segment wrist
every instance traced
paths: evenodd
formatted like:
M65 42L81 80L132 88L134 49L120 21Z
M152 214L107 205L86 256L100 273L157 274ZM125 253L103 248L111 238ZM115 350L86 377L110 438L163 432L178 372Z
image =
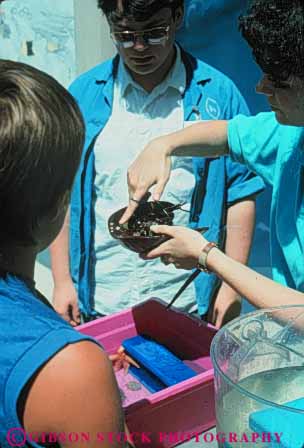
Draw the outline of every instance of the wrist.
M73 283L72 279L70 275L71 274L62 275L63 274L59 275L53 275L54 286L58 288L59 288L64 285L68 284Z
M197 267L201 270L206 273L210 273L210 266L207 264L208 262L209 253L214 250L219 248L218 247L217 243L213 242L207 242L202 248L198 257L198 263Z
M209 271L215 272L217 264L220 260L219 261L219 256L224 255L218 247L214 247L214 249L208 253L208 255L206 261L206 266Z
M165 156L170 157L172 156L175 149L176 149L176 145L174 143L174 138L171 133L169 138L169 136L167 136L161 137L165 139Z

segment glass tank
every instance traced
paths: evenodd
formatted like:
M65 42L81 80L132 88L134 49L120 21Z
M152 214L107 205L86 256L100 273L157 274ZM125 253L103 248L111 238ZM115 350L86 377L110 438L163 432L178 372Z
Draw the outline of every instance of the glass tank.
M239 317L222 328L212 340L211 355L215 373L215 397L218 439L220 448L263 447L304 448L304 305L262 310Z

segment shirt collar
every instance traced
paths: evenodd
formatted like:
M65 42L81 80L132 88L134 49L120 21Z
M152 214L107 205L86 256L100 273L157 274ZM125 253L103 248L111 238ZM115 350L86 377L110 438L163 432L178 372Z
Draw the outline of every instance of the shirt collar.
M166 91L170 87L174 89L179 91L180 95L184 93L186 85L186 73L184 65L181 58L181 52L179 46L176 45L176 58L173 66L167 76L162 83L157 86L153 89L153 94L155 94L157 89L157 94L160 94ZM121 58L120 58L117 75L117 81L120 87L121 96L125 97L131 89L135 89L140 90L144 92L148 95L140 85L134 81L132 77L126 68Z

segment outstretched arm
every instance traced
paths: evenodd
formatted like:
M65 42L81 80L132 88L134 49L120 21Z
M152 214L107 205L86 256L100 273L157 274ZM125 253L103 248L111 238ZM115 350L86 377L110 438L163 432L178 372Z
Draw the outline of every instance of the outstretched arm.
M304 294L275 282L234 260L215 247L209 253L207 259L207 267L241 295L245 297L253 305L260 308L288 305L304 305ZM144 258L151 259L166 255L167 260L175 264L177 268L192 269L196 267L202 250L207 243L206 239L196 231L187 228L167 226L152 226L151 229L157 233L165 234L172 237L171 239L149 252Z
M159 200L169 178L171 168L170 157L173 155L187 157L197 156L202 157L207 156L211 157L216 156L225 155L229 153L227 134L227 121L209 121L207 122L200 122L176 132L152 140L135 160L129 168L128 173L128 184L130 201L127 209L121 219L120 223L126 222L132 215L137 207L139 202L150 188L154 185L153 196L153 200Z

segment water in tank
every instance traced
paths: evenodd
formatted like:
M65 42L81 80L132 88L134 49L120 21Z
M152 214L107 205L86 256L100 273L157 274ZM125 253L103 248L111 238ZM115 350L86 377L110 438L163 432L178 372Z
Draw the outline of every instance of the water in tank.
M214 338L211 348L211 354L215 372L215 397L218 439L220 448L266 448L304 448L304 306L289 306L253 312L234 320L222 328Z

